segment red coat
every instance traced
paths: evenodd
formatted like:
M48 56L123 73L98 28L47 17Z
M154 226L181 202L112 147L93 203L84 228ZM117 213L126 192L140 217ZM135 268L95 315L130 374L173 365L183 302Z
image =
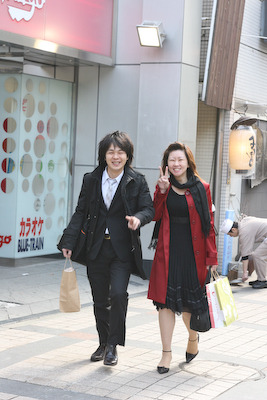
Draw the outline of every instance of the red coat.
M157 246L151 272L148 293L148 298L161 303L165 304L168 280L169 258L169 246L170 226L169 215L166 204L167 196L171 185L165 194L161 194L158 185L154 194L155 221L161 220ZM215 235L213 225L213 216L211 208L212 204L209 186L206 182L202 181L206 191L211 217L211 229L207 239L202 230L200 217L197 211L191 194L189 189L186 190L185 195L188 206L193 246L198 276L200 284L203 288L208 271L206 267L210 265L217 265L217 251L215 241Z

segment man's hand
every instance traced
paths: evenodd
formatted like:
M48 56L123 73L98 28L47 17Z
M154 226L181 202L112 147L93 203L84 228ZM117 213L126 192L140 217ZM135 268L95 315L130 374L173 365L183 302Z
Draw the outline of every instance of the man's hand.
M63 248L62 251L63 255L65 258L69 258L70 259L72 254L72 250L67 249Z
M140 220L137 217L133 216L127 216L125 217L128 222L128 228L132 230L134 230L138 229L141 224Z

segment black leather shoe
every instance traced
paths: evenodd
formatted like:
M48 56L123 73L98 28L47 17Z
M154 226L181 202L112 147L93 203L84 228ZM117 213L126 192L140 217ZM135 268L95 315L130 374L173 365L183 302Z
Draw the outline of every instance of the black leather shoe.
M105 352L106 348L106 345L105 344L101 344L97 349L91 356L91 361L96 362L96 361L100 361L104 359Z
M112 345L108 344L106 347L106 350L104 360L104 365L110 366L114 366L117 364L118 360L117 352L116 347L116 345Z
M249 285L253 286L251 285L255 285L253 284L260 282L257 280L253 280L255 281L251 281L250 280Z
M162 366L157 366L157 370L159 374L161 374L168 373L169 372L169 368Z
M196 354L193 354L186 352L186 363L190 363L198 354L199 352L198 350ZM197 338L194 340L187 339L189 340L187 341L191 341L193 342L198 341L199 343L199 334L197 334Z
M257 289L267 288L267 281L259 281L255 283L252 285L252 288Z

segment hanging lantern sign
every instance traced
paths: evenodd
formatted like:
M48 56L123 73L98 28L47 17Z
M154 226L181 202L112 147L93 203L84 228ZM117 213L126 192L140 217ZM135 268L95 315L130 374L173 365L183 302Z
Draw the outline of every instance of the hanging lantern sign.
M229 159L230 167L236 170L237 173L241 173L245 174L249 171L253 169L255 163L256 151L256 134L254 130L251 126L243 125L239 125L231 130L229 142Z

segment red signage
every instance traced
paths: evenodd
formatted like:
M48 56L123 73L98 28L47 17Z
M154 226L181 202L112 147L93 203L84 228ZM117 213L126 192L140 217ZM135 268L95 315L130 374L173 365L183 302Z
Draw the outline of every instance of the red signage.
M36 217L33 219L29 218L26 218L26 222L22 217L20 224L20 228L21 228L19 236L25 236L27 237L31 232L31 234L40 236L42 229L42 228L44 221L40 216L38 221Z
M28 217L24 219L22 216L20 223L20 231L19 236L20 238L17 243L17 249L18 253L31 251L42 250L44 249L44 237L40 237L44 221L41 217L37 218L36 217L32 218Z
M113 13L113 6L114 0L0 0L0 24L1 30L17 34L36 39L52 42L61 45L109 57L111 56Z
M0 235L0 248L1 248L3 244L9 244L11 241L12 240L12 236L11 235L7 236Z

